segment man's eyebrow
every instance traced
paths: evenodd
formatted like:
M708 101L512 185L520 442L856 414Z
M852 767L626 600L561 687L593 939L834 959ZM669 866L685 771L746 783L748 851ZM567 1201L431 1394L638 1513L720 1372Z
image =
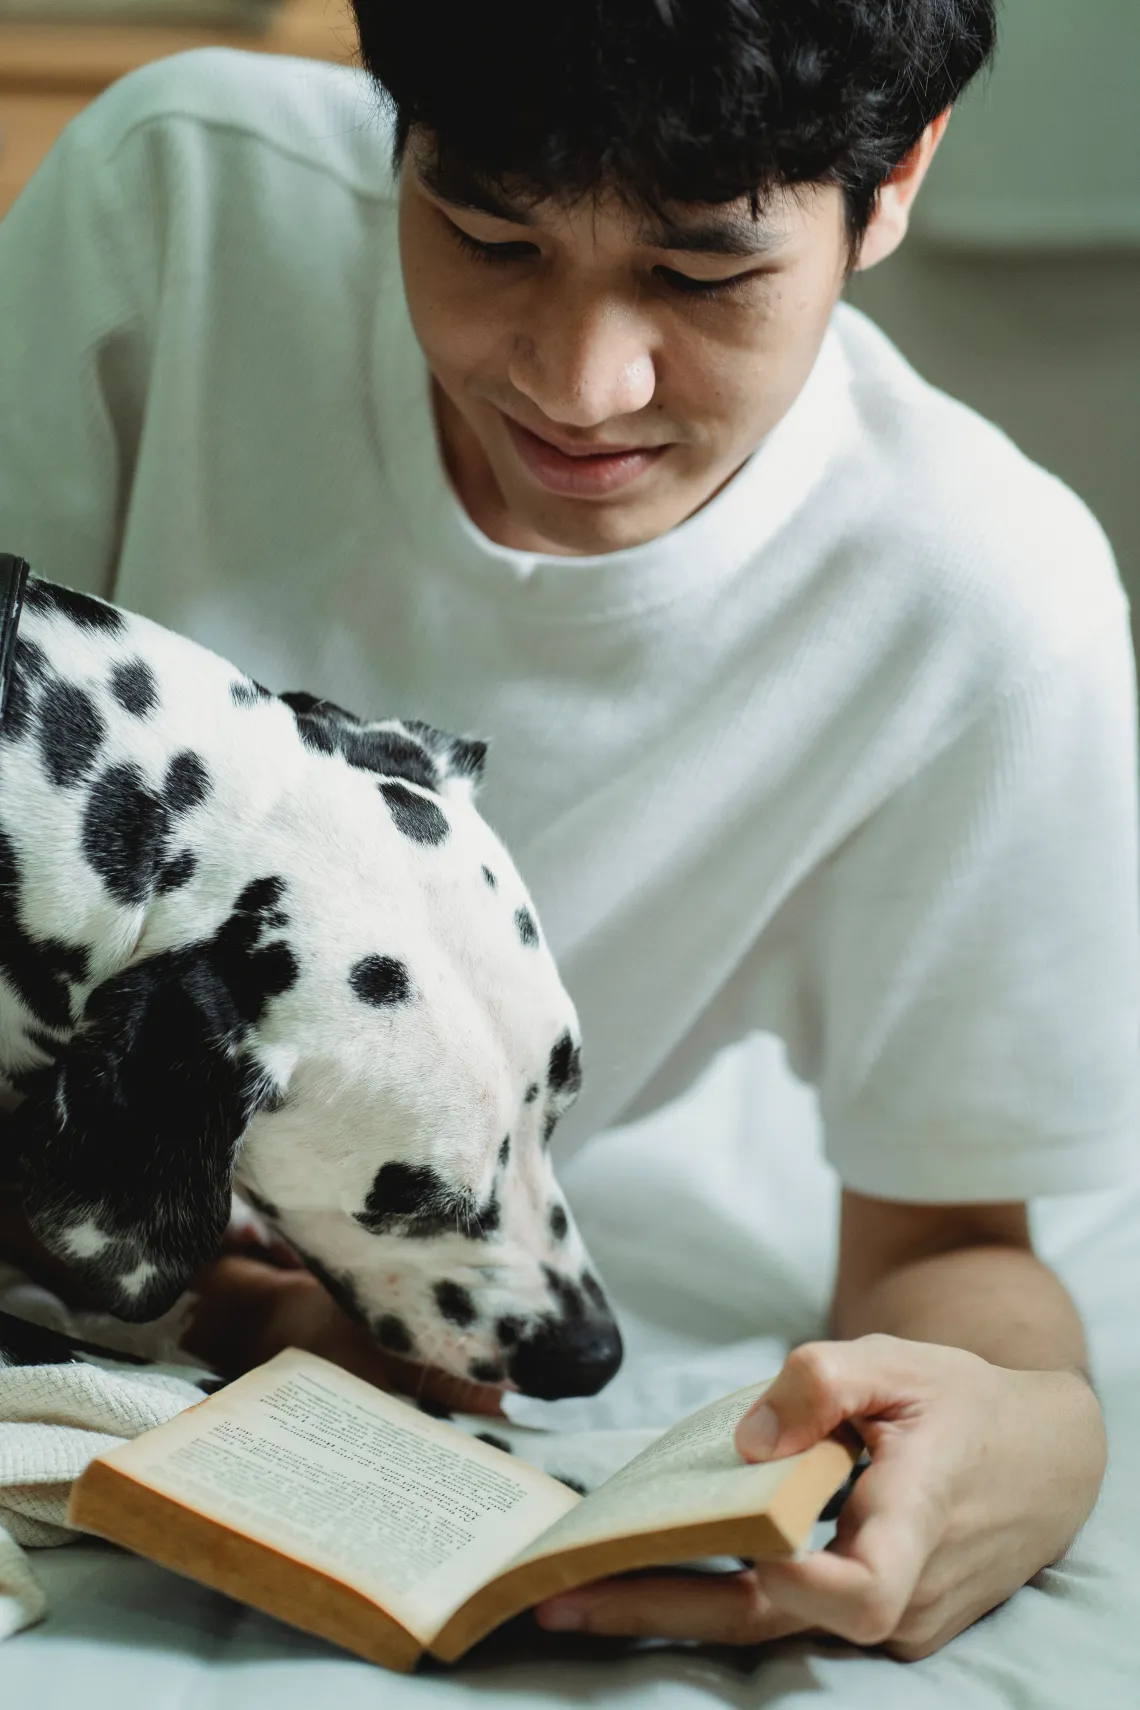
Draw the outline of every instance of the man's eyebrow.
M429 160L420 163L418 170L421 181L431 194L452 206L484 214L517 224L530 225L535 223L533 216L528 210L511 202L507 196L492 186L472 177L458 178L441 170L437 164Z
M697 223L685 223L667 218L643 225L637 232L637 241L644 246L670 252L744 258L767 254L780 246L782 233L762 221L740 216L727 220L712 219ZM420 179L432 195L454 207L480 213L514 224L531 226L537 223L532 210L511 200L504 192L474 176L442 170L437 163L427 159L418 166Z
M643 228L639 235L639 241L646 246L677 253L702 254L741 258L766 254L778 248L782 240L782 234L770 226L750 219L737 219L727 222L714 220L699 224L684 224L667 221Z

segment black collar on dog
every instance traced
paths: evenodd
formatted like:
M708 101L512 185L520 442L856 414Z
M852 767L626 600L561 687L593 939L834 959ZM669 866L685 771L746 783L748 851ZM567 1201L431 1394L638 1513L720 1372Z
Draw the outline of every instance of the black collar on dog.
M16 639L29 567L23 559L10 554L0 553L0 724L3 723L14 659Z

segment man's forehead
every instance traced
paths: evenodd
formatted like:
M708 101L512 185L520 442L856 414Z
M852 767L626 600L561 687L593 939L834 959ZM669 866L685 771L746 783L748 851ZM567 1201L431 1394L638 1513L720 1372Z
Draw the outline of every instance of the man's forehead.
M772 208L745 196L731 202L714 204L671 201L651 210L615 188L582 197L626 224L633 240L643 246L680 252L721 254L727 256L753 256L776 248L787 235ZM414 154L415 171L429 192L450 205L525 226L538 226L554 200L508 178L495 182L460 160L439 157L431 148L421 147Z

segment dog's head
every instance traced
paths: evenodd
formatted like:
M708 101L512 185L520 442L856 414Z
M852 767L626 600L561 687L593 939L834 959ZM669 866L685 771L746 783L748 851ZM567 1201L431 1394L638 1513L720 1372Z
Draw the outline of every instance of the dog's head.
M460 1375L546 1397L595 1392L621 1363L619 1333L550 1166L549 1135L581 1084L578 1023L516 868L472 802L483 748L416 725L366 724L330 704L289 696L291 708L250 691L251 717L294 720L309 754L258 826L243 862L251 878L234 893L232 856L199 851L196 884L175 889L154 909L155 932L133 964L92 991L79 1027L51 1065L29 1080L18 1118L29 1221L45 1245L75 1266L97 1297L122 1318L147 1319L165 1310L217 1248L235 1184L388 1350ZM208 935L188 935L207 895L226 900Z

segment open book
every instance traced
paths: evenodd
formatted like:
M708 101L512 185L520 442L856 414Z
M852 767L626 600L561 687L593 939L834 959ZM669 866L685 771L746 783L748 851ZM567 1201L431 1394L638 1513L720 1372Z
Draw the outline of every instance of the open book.
M169 1422L93 1461L73 1488L69 1521L393 1670L410 1670L424 1651L451 1662L501 1623L560 1590L624 1571L730 1554L753 1560L790 1557L804 1545L823 1506L848 1477L854 1455L831 1439L798 1456L758 1466L741 1462L732 1445L734 1427L766 1385L747 1388L688 1417L583 1499L559 1481L367 1384L313 1355L289 1349Z

